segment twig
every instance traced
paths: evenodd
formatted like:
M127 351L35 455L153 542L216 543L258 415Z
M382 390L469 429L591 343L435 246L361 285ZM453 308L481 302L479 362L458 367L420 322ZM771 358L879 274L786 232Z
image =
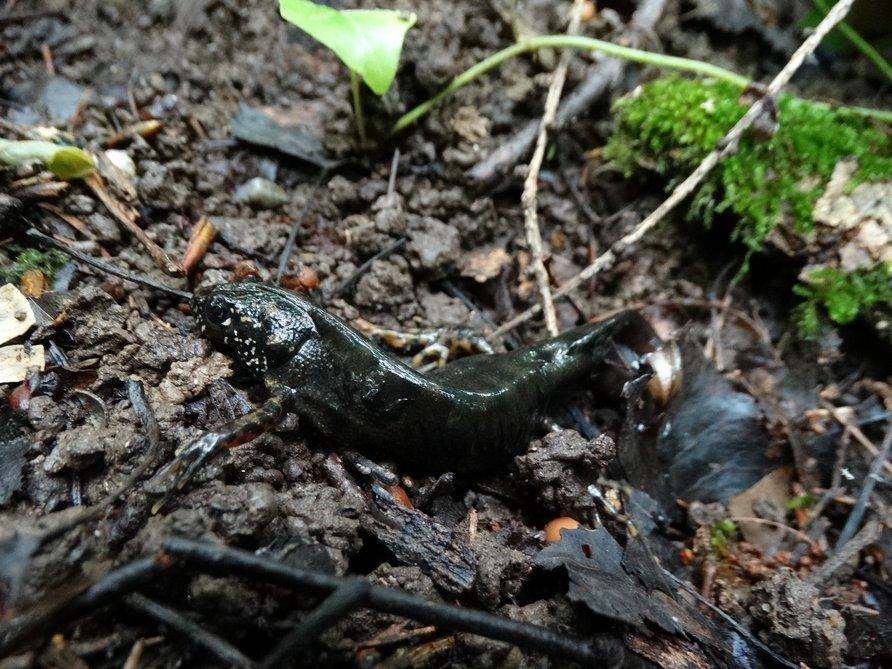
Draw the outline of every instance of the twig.
M561 102L555 117L555 126L563 125L587 109L619 80L630 62L620 58L606 58L595 63L584 81ZM485 158L468 171L468 177L478 183L485 184L506 173L530 150L536 140L539 124L538 120L532 120ZM652 30L663 11L666 0L643 0L634 13L626 29L617 40L637 47L638 33Z
M823 401L821 405L828 410L836 421L840 423L846 431L850 433L861 446L875 459L879 454L879 451L870 439L869 440L857 424L852 424L840 410L830 402ZM887 473L892 474L892 463L883 460L882 465Z
M758 517L745 517L731 516L727 518L736 523L749 523L762 524L781 529L805 543L811 546L815 545L815 541L805 533L781 522Z
M388 247L380 251L360 266L350 277L334 290L328 297L329 300L339 296L351 288L371 267L374 262L388 257L400 249L408 242L404 236Z
M110 275L169 294L190 302L193 293L176 289L156 282L144 276L137 275L77 251L51 237L31 228L26 232L28 236L62 252L71 257Z
M281 281L293 250L297 235L301 225L307 213L314 202L320 186L325 179L328 173L328 168L323 168L320 172L308 195L303 207L296 219L294 220L284 247L281 252L277 268L275 285L281 285Z
M400 153L399 148L395 148L391 163L388 185L386 193L388 202L391 202L395 192L396 182L399 167Z
M439 628L470 633L510 643L566 660L573 660L589 666L615 666L620 662L621 649L608 639L585 641L577 640L538 626L517 622L475 610L431 602L400 591L377 586L370 586L367 603L369 608L413 619L427 625L435 625ZM279 562L242 551L180 538L170 538L163 543L166 552L206 571L259 578L282 585L322 594L332 592L342 585L344 578L292 568Z
M228 666L237 667L247 669L255 667L255 663L227 641L203 628L190 620L177 611L162 605L138 593L132 593L125 598L125 603L130 607L145 614L185 637L208 651Z
M272 652L265 658L261 665L261 669L272 669L286 665L289 657L295 656L296 652L311 644L327 629L353 611L363 606L368 598L370 586L366 580L359 578L352 578L347 580L335 590L292 631L282 639Z
M558 66L553 74L546 98L544 112L541 120L535 149L529 165L521 199L524 214L526 239L531 255L531 265L535 276L548 333L552 336L556 336L559 330L550 288L550 279L544 263L541 232L538 221L537 206L538 180L547 145L548 129L554 119L565 81L571 53L565 50ZM574 0L567 32L572 35L578 32L584 3L583 0Z
M840 568L867 546L875 541L879 537L881 526L880 521L872 520L865 524L860 531L839 550L834 553L823 565L811 573L806 580L812 585L819 586L825 582Z
M890 422L878 453L872 462L857 500L850 513L835 545L834 551L840 551L854 535L860 523L866 509L868 501L877 481L880 480L882 466L887 460L892 449L892 422Z
M807 57L812 54L826 34L847 14L854 0L840 0L793 55L790 60L767 87L765 94L756 101L726 135L718 142L717 146L686 179L677 186L666 200L634 229L620 239L586 268L567 281L554 293L554 297L564 296L614 262L620 251L637 242L681 202L691 194L710 171L717 165L721 158L734 152L743 134L763 112L769 101L773 101L781 89L785 86ZM540 305L534 305L507 322L492 334L490 338L496 338L522 324L541 311Z
M88 186L125 229L139 241L147 250L157 266L166 273L175 276L183 275L182 268L174 262L160 246L148 236L144 230L135 222L140 215L134 208L117 200L108 190L102 178L98 172L92 172L83 178L83 182Z
M743 625L699 593L687 583L665 568L661 568L664 574L675 583L721 618L752 645L766 654L779 664L790 669L799 669L801 665L786 659L778 654L757 638Z
M110 572L99 581L79 595L68 601L56 601L51 609L44 608L26 613L9 622L0 634L0 657L4 657L30 638L51 631L64 621L72 619L115 600L124 594L144 586L158 577L170 564L170 560L162 557L140 559Z

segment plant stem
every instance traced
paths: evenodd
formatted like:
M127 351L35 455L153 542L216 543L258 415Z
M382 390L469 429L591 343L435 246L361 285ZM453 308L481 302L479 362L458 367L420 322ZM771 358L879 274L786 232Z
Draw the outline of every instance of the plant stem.
M367 146L367 137L365 127L364 118L362 110L360 82L359 76L354 70L350 69L350 76L354 119L362 149Z
M869 43L857 32L845 22L840 22L836 28L851 44L861 51L864 56L873 62L880 71L892 82L892 65ZM829 9L823 0L814 0L814 4L826 15Z
M415 107L397 120L391 129L391 134L395 134L412 124L450 94L506 61L522 54L544 48L573 48L590 51L599 51L607 55L647 65L699 74L725 81L742 88L751 83L746 77L715 65L691 59L656 53L619 45L593 38L574 35L548 35L523 39L479 62L457 76L443 89L431 98ZM892 122L892 111L852 108L853 112Z

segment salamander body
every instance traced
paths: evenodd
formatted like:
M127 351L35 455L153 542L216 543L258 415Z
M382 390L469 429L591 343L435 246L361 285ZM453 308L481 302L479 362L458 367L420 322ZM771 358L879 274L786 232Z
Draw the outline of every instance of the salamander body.
M627 312L600 323L583 325L552 339L505 353L466 357L425 376L384 351L339 318L298 294L260 283L230 283L198 291L193 300L193 311L205 336L232 349L237 360L264 380L272 396L280 397L283 410L295 411L336 448L346 448L393 460L412 469L433 472L482 470L526 449L533 430L557 398L580 386L600 367L613 346L613 339L629 322L631 314Z

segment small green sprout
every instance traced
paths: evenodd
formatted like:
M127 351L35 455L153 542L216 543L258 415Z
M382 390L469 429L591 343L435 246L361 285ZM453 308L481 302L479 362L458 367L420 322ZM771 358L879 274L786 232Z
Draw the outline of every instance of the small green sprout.
M354 114L361 143L366 144L365 131L360 101L359 76L377 96L384 95L390 88L395 78L405 36L416 20L416 15L387 9L356 10L339 10L306 0L280 0L280 10L281 16L332 50L350 71L353 96Z
M15 166L26 164L32 162L40 162L45 163L48 169L59 178L68 180L82 178L94 170L95 165L90 155L81 149L73 146L61 145L46 141L34 140L10 140L0 139L0 163Z
M736 523L729 519L722 519L714 522L710 529L710 544L713 549L717 551L724 549L731 541L735 540L738 534L738 527Z
M797 509L813 506L817 502L817 498L810 493L804 493L796 497L787 501L784 506L787 511L793 511Z

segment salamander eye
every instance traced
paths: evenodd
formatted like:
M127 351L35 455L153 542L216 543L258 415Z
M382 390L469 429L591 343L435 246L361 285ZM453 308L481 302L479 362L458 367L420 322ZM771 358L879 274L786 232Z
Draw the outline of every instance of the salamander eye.
M229 310L224 302L218 299L210 299L206 306L206 316L209 321L216 323L222 323L229 315Z

